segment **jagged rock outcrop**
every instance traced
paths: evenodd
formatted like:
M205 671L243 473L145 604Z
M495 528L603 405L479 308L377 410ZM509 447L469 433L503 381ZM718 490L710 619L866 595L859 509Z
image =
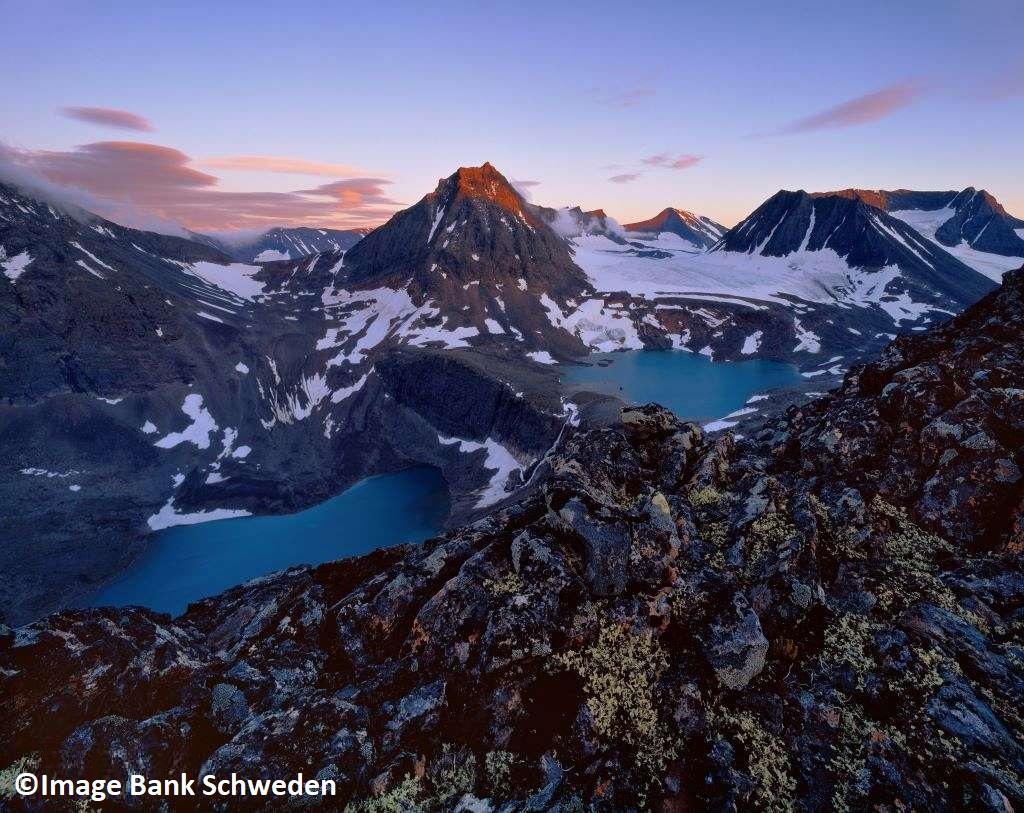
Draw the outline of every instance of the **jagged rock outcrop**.
M926 525L954 542L977 546L1024 545L1021 529L1022 497L1021 449L1024 444L1024 291L1021 271L1006 275L1003 287L962 315L922 336L897 338L876 362L853 369L837 392L804 408L793 409L787 419L785 459L798 460L801 476L838 479L834 461L843 460L842 478L851 488L868 489L888 500L910 507ZM766 428L761 437L774 444L778 439L774 429Z
M1024 573L1021 560L1020 477L1024 271L1008 275L1004 288L937 332L897 342L880 362L853 370L841 391L791 413L751 441L715 440L655 405L626 410L617 426L572 434L548 459L549 476L526 500L416 547L404 546L316 568L295 568L197 603L177 620L139 609L64 612L16 630L0 629L0 688L9 701L0 711L0 764L26 758L53 773L119 776L137 764L156 776L181 772L276 776L299 770L337 780L352 809L455 810L834 809L1011 810L1024 805Z

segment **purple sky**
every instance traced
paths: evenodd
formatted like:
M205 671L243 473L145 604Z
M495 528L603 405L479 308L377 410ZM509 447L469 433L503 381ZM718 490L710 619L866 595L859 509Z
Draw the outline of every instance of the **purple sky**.
M645 219L668 205L691 209L731 226L779 188L987 188L1016 215L1024 217L1024 62L1019 46L1024 7L1018 0L907 0L891 2L682 3L478 4L435 2L427 4L209 3L146 4L0 0L5 36L0 55L0 163L76 190L80 200L109 216L138 225L182 224L197 229L255 228L282 222L350 226L378 224L398 207L413 203L456 167L490 161L539 203L603 208L621 221Z

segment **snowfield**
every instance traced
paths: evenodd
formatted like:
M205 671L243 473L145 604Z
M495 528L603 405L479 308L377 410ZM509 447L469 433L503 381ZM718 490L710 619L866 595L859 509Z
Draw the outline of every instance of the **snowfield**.
M203 405L203 396L195 393L186 396L182 405L181 410L194 421L182 431L171 433L156 441L155 445L160 448L170 449L184 442L192 443L201 449L207 449L210 445L209 435L218 428L211 414Z
M262 270L260 266L237 263L222 265L206 261L202 261L190 265L187 269L190 273L205 282L244 300L251 300L264 292L263 283L253 279L254 275Z
M690 251L673 252L671 257L660 258L639 256L634 248L622 246L602 235L584 235L576 240L575 261L587 274L595 288L602 292L624 292L647 299L672 298L696 298L757 308L759 302L771 302L793 307L793 297L807 302L882 309L896 322L916 319L935 309L932 304L916 302L905 292L892 290L902 273L892 265L876 271L852 268L832 248L814 251L798 250L784 257L775 257L722 251L697 254Z

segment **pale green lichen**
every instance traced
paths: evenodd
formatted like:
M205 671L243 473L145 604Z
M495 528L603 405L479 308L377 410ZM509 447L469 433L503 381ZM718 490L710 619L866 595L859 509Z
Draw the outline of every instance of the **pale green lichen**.
M866 552L856 544L854 532L850 527L836 526L832 521L825 505L817 495L808 494L808 503L812 513L816 520L823 553L830 558L844 561L849 560L866 559Z
M423 790L421 781L413 776L407 775L402 782L378 795L358 802L347 805L344 809L344 813L421 813L427 809L421 799Z
M699 510L719 507L723 500L723 496L721 492L711 486L706 486L695 490L689 494L689 502L694 509Z
M485 772L488 788L492 795L501 798L508 792L512 771L517 759L514 753L504 750L496 750L485 753Z
M794 809L796 781L792 775L787 746L782 739L771 734L756 716L746 711L733 712L724 707L709 711L709 722L724 733L734 744L739 745L747 760L747 771L753 781L754 787L749 800L752 809L777 813L786 813Z
M632 760L638 795L645 799L650 786L659 781L667 764L677 753L677 745L660 719L657 704L657 684L667 665L667 656L650 632L635 633L618 624L602 627L597 641L583 651L572 651L554 656L558 664L577 673L583 680L586 702L596 733L609 746L622 748Z
M446 809L465 794L471 792L476 782L476 759L472 752L467 749L448 744L443 744L441 754L428 764L427 776L433 791L428 809Z
M698 532L703 540L716 548L721 549L728 542L729 532L729 525L724 516L726 495L711 486L705 486L691 492L687 497L694 512L694 517ZM725 563L718 550L713 557L712 566L720 569Z
M873 648L874 634L883 627L880 623L866 616L850 613L839 615L837 620L825 630L821 659L824 664L830 666L849 666L856 678L858 688L863 688L865 675L876 666L875 661L869 650Z
M832 756L827 766L835 783L831 801L833 810L837 813L845 813L858 807L863 795L862 789L859 779L866 766L865 743L872 729L865 719L863 711L859 705L851 704L848 708L838 707L832 710L838 717L838 738L832 750Z
M935 568L935 557L940 552L952 553L952 546L940 537L924 530L911 521L904 510L896 507L877 497L872 503L873 510L891 520L895 529L888 537L885 543L886 553L901 564L914 570L922 572L933 572Z
M424 813L451 809L462 796L471 792L476 781L476 758L467 748L443 743L441 753L427 763L425 774L421 777L408 775L398 784L376 795L346 806L343 813Z
M939 569L935 559L940 555L953 553L953 548L946 540L921 528L911 521L904 510L877 498L872 503L872 510L891 521L892 529L885 539L884 548L887 559L886 580L880 582L877 590L880 610L888 614L899 612L915 603L926 602L940 607L984 632L989 632L989 624L983 617L963 606L955 594L936 574Z
M769 554L777 549L784 543L795 535L797 531L788 514L784 511L763 514L750 525L746 535L749 547L748 558L748 572L755 570Z
M498 579L484 579L484 586L491 594L497 597L505 597L515 595L521 593L525 590L525 584L522 578L515 571L510 571Z

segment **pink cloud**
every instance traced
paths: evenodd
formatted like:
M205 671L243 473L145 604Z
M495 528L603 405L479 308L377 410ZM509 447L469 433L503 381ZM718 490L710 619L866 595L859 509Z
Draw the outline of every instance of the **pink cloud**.
M385 194L384 185L391 184L389 180L378 178L349 178L328 183L309 190L300 190L300 194L312 196L332 198L345 207L354 207L369 204L390 204L395 203Z
M623 174L615 175L608 178L609 181L614 183L623 184L632 182L640 178L642 173L625 173Z
M92 210L116 221L132 225L141 223L174 222L194 230L224 230L298 224L343 227L375 225L388 218L400 204L386 195L386 178L352 178L335 181L313 189L284 192L230 192L219 188L219 177L193 168L189 156L171 147L135 142L96 142L65 151L36 151L4 149L5 162L66 189L88 194Z
M128 111L110 108L71 106L61 108L61 113L66 117L94 124L121 129L148 132L154 129L149 121L142 116Z
M311 161L303 159L271 156L229 156L216 158L205 159L195 162L198 166L216 170L237 171L249 171L336 177L340 175L358 174L362 171L357 168L346 165Z
M690 168L703 160L704 156L689 154L681 154L675 157L668 153L662 153L642 159L642 163L647 165L679 170Z
M778 130L776 134L789 134L853 126L870 123L884 118L911 105L926 89L921 83L909 81L894 84L877 91L853 99L791 123Z

